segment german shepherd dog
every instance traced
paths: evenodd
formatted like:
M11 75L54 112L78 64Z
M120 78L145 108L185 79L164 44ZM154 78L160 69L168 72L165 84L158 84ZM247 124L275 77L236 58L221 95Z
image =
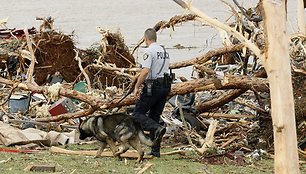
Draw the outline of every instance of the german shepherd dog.
M150 139L145 136L143 131L139 124L135 121L133 117L127 114L121 113L116 113L116 114L101 116L94 117L90 117L84 121L80 121L79 128L80 135L80 139L83 140L87 137L95 137L101 144L99 149L97 152L96 157L100 156L107 144L109 145L114 155L120 157L120 155L128 150L131 145L139 154L139 158L138 156L137 162L143 161L144 151L141 146L141 143L150 146L154 145ZM116 152L115 142L119 142L121 144L118 151Z

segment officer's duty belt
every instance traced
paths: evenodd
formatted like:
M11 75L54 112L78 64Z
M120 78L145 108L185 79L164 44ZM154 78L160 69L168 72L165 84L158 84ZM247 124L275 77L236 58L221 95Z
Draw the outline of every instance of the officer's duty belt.
M164 77L159 77L161 78L153 79L147 79L145 83L152 83L152 81L154 85L164 85L165 83Z

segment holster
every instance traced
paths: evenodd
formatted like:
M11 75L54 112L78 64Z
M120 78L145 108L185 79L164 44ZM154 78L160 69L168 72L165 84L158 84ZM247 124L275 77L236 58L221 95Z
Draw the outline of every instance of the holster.
M172 84L175 78L175 74L171 72L170 74L166 73L164 73L164 84L168 85Z
M146 93L148 96L152 96L152 91L154 83L154 80L146 80Z

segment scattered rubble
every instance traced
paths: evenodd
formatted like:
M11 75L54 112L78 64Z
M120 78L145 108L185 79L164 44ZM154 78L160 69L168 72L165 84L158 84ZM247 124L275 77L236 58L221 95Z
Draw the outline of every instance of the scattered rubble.
M101 42L88 49L82 50L75 47L73 39L73 34L69 35L53 30L54 18L38 18L44 22L38 32L33 28L28 30L31 40L35 58L33 82L29 83L26 78L33 60L22 30L0 30L0 72L0 144L8 146L29 144L24 149L39 148L35 145L53 146L70 144L79 142L76 129L79 117L100 115L117 111L128 112L130 106L135 103L135 96L131 95L118 102L130 90L137 76L139 69L136 65L133 54L143 41L142 38L132 51L125 45L123 37L119 31L114 32L97 27L97 31L101 34ZM190 92L196 95L195 101L188 105L173 105L167 104L162 117L168 127L163 146L187 148L191 147L200 155L199 160L205 162L218 164L223 163L228 159L240 165L246 163L244 156L248 156L257 159L263 154L273 152L273 139L272 122L270 114L269 89L265 71L255 55L236 40L233 36L228 36L229 40L224 40L228 45L218 49L212 50L200 57L180 62L175 62L169 66L173 69L189 66L193 66L196 75L193 80L178 82L184 77L178 77L169 96L182 96L178 102L182 104ZM306 54L305 50L306 40L305 35L292 35L290 42L290 52L295 103L298 140L301 144L305 144L306 134L306 89ZM241 27L248 34L252 42L262 45L261 49L265 49L261 39L262 36L260 21L253 21L240 16L236 16L236 21L232 25L237 32ZM173 28L176 24L193 20L198 16L192 15L174 16L169 22L162 21L153 26L158 30L166 28ZM88 153L66 151L52 146L53 152L88 154ZM173 109L182 109L182 111L173 114ZM300 149L305 152L305 146Z

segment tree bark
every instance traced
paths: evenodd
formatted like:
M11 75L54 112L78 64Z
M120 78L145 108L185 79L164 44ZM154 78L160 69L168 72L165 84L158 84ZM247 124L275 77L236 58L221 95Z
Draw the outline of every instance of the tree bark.
M220 96L209 101L203 103L199 103L196 107L198 111L202 113L203 112L216 108L220 107L229 102L240 96L242 94L246 92L248 90L246 89L236 89L225 93Z
M104 102L104 101L96 97L88 95L85 94L74 90L67 89L63 87L61 87L59 91L59 95L71 98L74 98L82 101L89 104L94 107L99 107L100 104ZM45 93L45 94L49 93L48 90L48 86L38 86L32 83L24 82L16 82L5 79L0 77L0 83L6 84L12 86L16 84L17 84L17 88L19 88L23 90L30 91L38 93Z
M267 73L270 87L271 105L271 111L273 124L274 138L275 161L274 163L275 173L279 174L300 173L299 170L298 155L296 130L294 105L291 75L289 52L289 42L286 29L287 28L286 21L286 1L284 0L275 1L271 0L263 0L265 29L266 49L265 66Z
M264 78L260 78L244 76L240 76L228 75L226 76L225 76L223 81L222 83L222 87L219 89L252 89L256 91L264 92L268 92L269 91L269 87L268 80Z
M224 54L229 53L240 51L244 46L243 44L236 44L238 45L226 46L228 47L223 47L208 51L205 55L188 60L175 63L171 63L170 65L170 69L176 69L184 67L191 66L195 64L202 64L206 62L211 59L211 58L215 56L219 56Z

